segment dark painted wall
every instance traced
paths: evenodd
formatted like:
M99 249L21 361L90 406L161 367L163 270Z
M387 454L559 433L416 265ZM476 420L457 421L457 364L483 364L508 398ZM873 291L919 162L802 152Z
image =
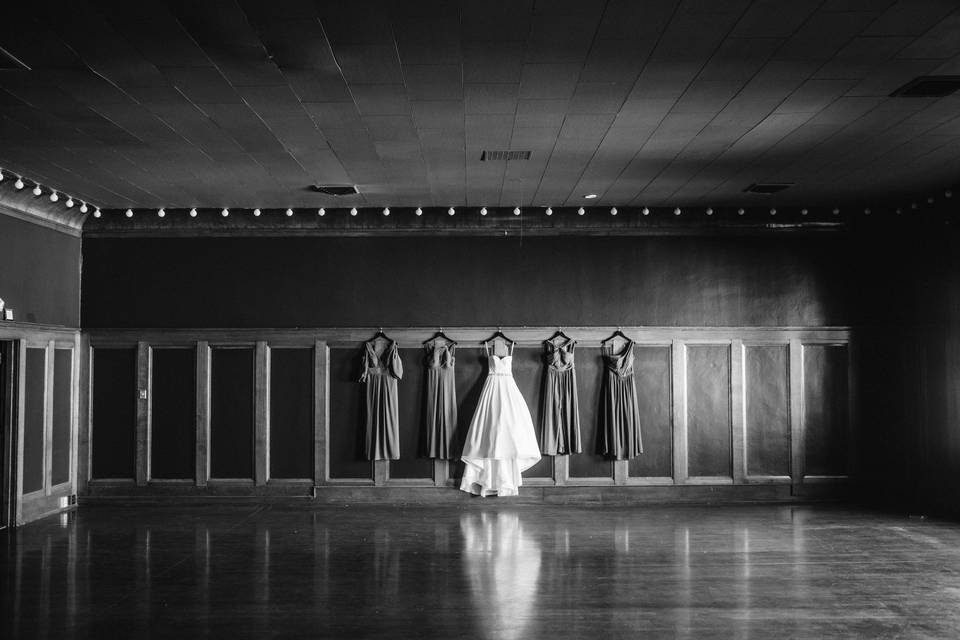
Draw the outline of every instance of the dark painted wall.
M9 308L14 309L16 321L79 327L81 239L54 230L0 214L0 296Z
M779 236L724 238L687 237L373 238L315 238L85 239L83 245L83 327L203 327L565 325L768 326L814 326L847 324L850 319L847 303L849 264L841 236Z
M957 498L960 488L960 236L949 227L923 233L897 232L868 234L857 239L856 252L861 262L855 278L861 283L856 303L861 319L854 356L857 375L855 387L859 420L857 466L865 498L892 504L918 513L926 510L959 512Z

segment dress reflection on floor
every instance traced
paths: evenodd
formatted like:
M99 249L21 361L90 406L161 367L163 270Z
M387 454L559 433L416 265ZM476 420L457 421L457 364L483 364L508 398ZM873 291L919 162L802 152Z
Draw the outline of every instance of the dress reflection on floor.
M463 537L463 569L470 586L470 596L478 617L486 619L482 628L487 637L505 640L512 640L524 637L535 610L541 561L541 551L538 541L525 533L518 512L486 512L466 513L460 516L460 526Z
M960 526L946 521L922 521L834 506L551 506L478 499L458 507L263 505L139 507L86 507L73 514L37 522L0 537L0 638L422 638L698 638L960 638Z

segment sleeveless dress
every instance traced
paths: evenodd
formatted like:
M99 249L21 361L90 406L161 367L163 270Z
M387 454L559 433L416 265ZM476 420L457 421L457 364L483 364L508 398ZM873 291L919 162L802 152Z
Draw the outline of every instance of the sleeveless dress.
M541 452L547 455L565 455L581 452L581 444L577 387L574 360L575 340L568 338L565 342L557 344L549 340L544 342L544 359L546 364L541 409Z
M617 460L624 460L632 458L642 453L640 424L633 368L634 356L633 352L634 342L629 339L619 353L615 353L612 345L603 345L604 376L602 382L598 437L598 453Z
M369 460L399 459L399 429L397 380L402 378L403 371L396 341L392 341L380 356L376 354L373 341L369 341L364 344L363 371L359 381L366 382L366 419L365 452Z
M428 458L451 459L453 455L453 440L458 418L457 411L455 381L455 347L453 343L432 342L425 345L426 351L427 381L426 385L425 452Z
M466 465L459 489L481 496L516 496L522 483L521 473L538 462L541 458L530 412L512 375L512 354L500 357L487 352L489 372L468 430L461 459Z

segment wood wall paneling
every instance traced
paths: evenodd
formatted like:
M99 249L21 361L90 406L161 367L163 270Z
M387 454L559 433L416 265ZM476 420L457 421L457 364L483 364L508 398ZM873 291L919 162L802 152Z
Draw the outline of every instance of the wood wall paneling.
M284 330L262 330L254 336L243 332L193 332L191 338L209 337L216 347L208 349L206 340L199 340L196 354L184 345L186 334L150 335L151 342L138 341L150 354L150 462L155 480L190 480L192 469L201 488L203 458L210 455L211 478L251 482L256 476L255 460L261 456L265 478L337 484L419 486L454 484L463 469L458 456L487 374L486 356L455 330L447 331L460 341L456 370L459 413L454 461L449 464L420 457L425 372L419 345L401 349L405 375L398 383L401 432L401 460L371 464L363 452L365 385L359 382L362 341L327 342ZM842 475L835 466L820 463L827 445L804 453L797 433L828 443L847 432L847 408L828 392L847 365L846 330L803 330L757 331L748 329L627 330L633 338L681 336L669 342L648 341L635 347L635 373L645 453L633 460L614 463L595 454L602 364L597 347L582 339L576 355L583 453L545 459L525 474L529 486L619 484L718 484L783 481L794 469L790 457L799 451L812 476ZM515 348L513 373L539 433L544 371L540 338L550 332L542 329ZM130 359L136 350L115 345L137 343L118 338L108 342L98 336L94 343L93 433L96 441L104 400L97 375L109 375L111 360L125 374L130 397L137 398L133 382L144 377ZM795 425L791 378L798 375L790 359L795 340L804 352L804 425ZM431 333L425 330L387 328L388 334L413 346ZM341 329L313 332L313 336L370 335L366 330ZM741 456L738 462L734 429L741 430ZM261 345L263 364L258 368L253 344ZM167 421L182 426L177 436L163 426ZM840 342L819 342L832 331ZM110 400L121 385L108 384ZM176 411L183 415L167 420L163 414ZM268 441L256 442L259 427ZM267 401L257 411L259 394ZM178 470L163 473L165 463ZM745 345L737 335L752 337Z
M25 388L25 401L22 470L22 489L24 494L42 490L45 485L44 447L45 443L46 387L47 380L46 371L46 348L27 347L26 351Z
M849 446L849 391L848 350L846 345L803 344L803 391L804 477L845 476L848 471L847 465Z
M543 369L542 350L539 346L533 348L516 346L513 353L512 366L513 376L530 411L535 431L539 433L540 417L541 412L540 401L543 384ZM544 455L538 463L523 473L523 478L544 478L548 479L553 477L553 457ZM475 406L470 409L472 415ZM483 363L486 371L486 362Z
M54 349L53 405L51 455L51 485L60 485L71 480L71 456L73 436L73 359L74 351L70 349Z
M210 423L210 478L231 479L254 479L254 350L250 348L230 348L216 347L211 350Z
M732 478L730 345L698 345L688 344L686 350L688 457L689 477Z
M791 472L791 424L789 347L784 345L744 345L744 361L745 433L747 476L789 476Z
M211 398L210 394L211 380L210 376L211 366L211 350L208 341L202 339L197 341L196 354L196 389L195 393L196 413L196 442L195 459L196 465L195 480L197 487L205 487L210 476L210 410Z
M600 392L605 369L602 362L599 347L577 346L575 353L575 361L581 433L582 453L568 457L568 477L573 478L598 478L613 479L613 462L598 453L598 420L601 397ZM540 423L536 429L540 434Z
M150 457L151 479L193 479L195 475L196 427L196 352L194 348L152 348L151 428Z
M420 347L399 348L404 370L402 379L398 381L398 402L400 441L400 459L389 463L389 477L399 479L432 479L434 472L434 465L432 459L424 457L425 446L424 439L425 397L426 372L424 362L424 349Z
M269 406L270 428L269 432L270 444L270 478L287 479L306 479L314 477L314 349L294 348L270 348L270 402Z
M671 478L673 474L673 430L672 419L671 348L667 346L648 346L640 345L634 348L634 368L644 453L629 462L629 476L633 478Z
M152 351L148 343L141 341L137 343L137 379L136 384L137 390L135 452L135 478L138 486L146 486L151 475L150 462L151 417L150 412L150 396L152 368Z
M452 479L456 480L463 476L463 464L460 459L467 432L488 373L487 360L482 348L468 346L462 344L457 347L456 356L455 374L458 409L458 420L454 440L454 453L453 460L448 467L449 474Z
M136 382L136 350L132 348L105 348L97 347L93 349L91 474L93 479L133 479L135 475Z
M358 382L361 374L361 349L356 346L330 349L330 414L329 437L330 479L373 479L373 464L365 457L364 446L364 438L365 384Z

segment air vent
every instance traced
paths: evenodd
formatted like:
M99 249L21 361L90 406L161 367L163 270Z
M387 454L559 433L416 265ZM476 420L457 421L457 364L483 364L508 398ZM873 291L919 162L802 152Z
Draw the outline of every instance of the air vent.
M359 193L356 187L351 185L313 185L313 190L317 192L335 196L340 196L355 195Z
M792 186L792 183L753 183L742 191L749 193L766 194L773 194L784 190Z
M0 46L0 70L31 70L29 66L5 49Z
M914 79L892 92L889 97L941 97L949 95L960 89L960 76L922 76Z
M529 160L531 155L531 151L527 150L518 151L514 150L484 150L481 155L481 161L499 161L522 160Z

